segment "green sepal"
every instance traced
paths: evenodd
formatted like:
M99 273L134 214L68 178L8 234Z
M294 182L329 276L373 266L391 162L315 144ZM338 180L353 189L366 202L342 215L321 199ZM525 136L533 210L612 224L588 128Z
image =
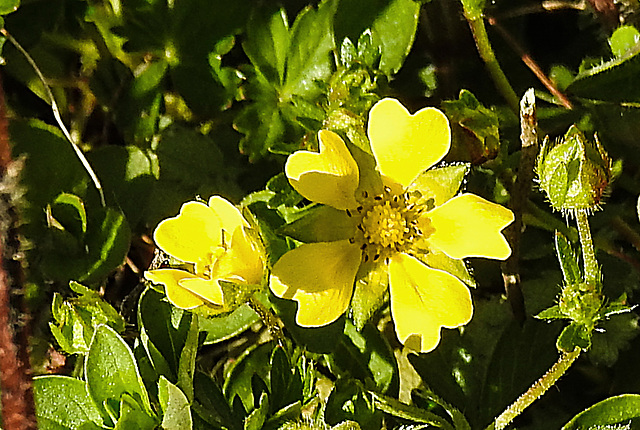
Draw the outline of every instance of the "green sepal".
M200 316L207 318L227 316L240 307L248 302L253 295L264 290L263 285L254 285L220 280L220 284L223 292L223 301L224 305L220 305L209 303L205 304L194 309L192 312Z
M563 319L568 317L560 310L559 305L554 305L538 313L534 318L546 320L555 319Z
M424 197L434 199L433 206L440 206L456 195L461 186L464 179L470 168L469 164L464 163L460 163L431 169L419 175L408 188L409 191L416 190L420 192Z
M477 284L474 278L470 273L464 261L463 260L453 259L441 252L433 250L428 253L423 255L418 255L419 259L430 267L448 272L459 279L471 288L476 288Z
M569 326L565 327L557 340L556 346L560 351L569 352L573 352L576 348L580 348L584 350L588 349L591 345L591 340L592 330L583 324L572 322Z
M627 302L627 297L625 292L622 296L615 301L608 304L601 309L600 313L601 319L605 319L611 316L631 312L637 305L630 306Z
M384 262L380 260L362 263L356 276L354 291L351 302L351 311L350 316L355 326L358 330L362 329L375 313L384 304L388 285L388 265Z
M324 205L315 205L309 209L298 219L282 227L279 232L295 239L306 243L313 242L329 242L348 239L354 237L358 222L358 218L349 216L346 212Z
M475 164L479 164L497 157L500 148L499 119L497 113L483 106L469 90L460 90L459 100L451 100L442 102L442 108L451 121L452 129L452 147L447 157L448 160L467 160Z
M564 278L565 284L569 285L578 283L582 281L582 276L576 256L570 244L565 236L556 230L555 235L555 246L558 258Z

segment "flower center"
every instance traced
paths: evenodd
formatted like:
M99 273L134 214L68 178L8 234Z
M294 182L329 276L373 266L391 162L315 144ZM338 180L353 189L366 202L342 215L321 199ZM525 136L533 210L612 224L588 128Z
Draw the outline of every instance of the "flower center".
M361 218L358 228L361 234L352 239L352 243L359 242L363 251L363 258L365 262L371 259L375 261L381 258L386 259L396 252L405 252L413 254L426 252L424 247L419 244L433 231L430 227L428 220L420 216L423 211L431 209L432 201L424 202L424 198L417 192L398 194L393 193L390 188L385 187L384 193L371 197L366 192L360 200L361 205L356 209ZM348 211L351 216L355 215ZM423 232L425 226L427 231Z
M399 208L393 208L388 200L382 205L374 206L370 211L365 214L361 224L364 230L365 237L370 243L379 245L383 247L389 247L396 244L402 245L405 241L405 237L410 231L405 216Z

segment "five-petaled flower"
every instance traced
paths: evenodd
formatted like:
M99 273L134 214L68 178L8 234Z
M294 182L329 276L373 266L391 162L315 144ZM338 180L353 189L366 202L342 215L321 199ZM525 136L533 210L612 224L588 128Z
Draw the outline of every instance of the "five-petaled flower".
M329 239L304 244L284 254L273 267L269 286L276 296L298 301L297 324L307 327L324 326L336 320L348 309L354 290L354 284L374 261L382 265L388 276L391 310L397 336L402 343L421 352L432 351L439 344L441 327L454 328L469 323L473 312L470 290L460 279L432 262L438 254L459 262L466 257L508 258L511 250L501 231L514 220L510 210L470 193L454 194L425 177L425 172L441 160L450 150L450 128L446 115L434 108L425 108L412 115L396 99L382 99L371 109L368 124L368 135L376 167L368 169L361 153L356 158L337 134L326 130L319 131L319 152L297 151L288 158L285 171L292 186L308 200L328 206L333 221L316 221L323 227L336 226Z
M225 312L233 310L232 303L225 303L225 297L221 281L237 284L258 285L262 283L264 268L263 253L257 241L248 234L248 223L237 208L226 200L218 196L212 196L207 204L197 201L188 202L182 205L179 215L162 221L154 230L154 240L157 246L172 257L186 264L188 270L172 268L164 268L147 271L144 275L147 280L164 285L167 298L174 306L184 309L194 309L206 304L215 311Z

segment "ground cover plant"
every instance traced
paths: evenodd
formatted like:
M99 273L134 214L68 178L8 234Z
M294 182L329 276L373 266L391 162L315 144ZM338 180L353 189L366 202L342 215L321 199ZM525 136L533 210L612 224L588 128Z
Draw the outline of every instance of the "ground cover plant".
M640 5L637 1L435 0L0 0L0 383L3 429L226 429L230 430L529 429L640 429L640 345L637 310L640 263L640 171L636 154L640 132Z

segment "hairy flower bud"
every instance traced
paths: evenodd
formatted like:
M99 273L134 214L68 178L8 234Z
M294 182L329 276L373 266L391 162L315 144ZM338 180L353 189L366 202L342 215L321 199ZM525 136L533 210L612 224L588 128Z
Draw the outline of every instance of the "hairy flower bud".
M546 138L537 161L537 173L540 188L546 193L554 209L571 213L578 211L592 211L598 209L603 197L604 192L611 179L611 161L595 134L593 142L589 141L576 126L572 126L565 135L558 142L552 143Z

